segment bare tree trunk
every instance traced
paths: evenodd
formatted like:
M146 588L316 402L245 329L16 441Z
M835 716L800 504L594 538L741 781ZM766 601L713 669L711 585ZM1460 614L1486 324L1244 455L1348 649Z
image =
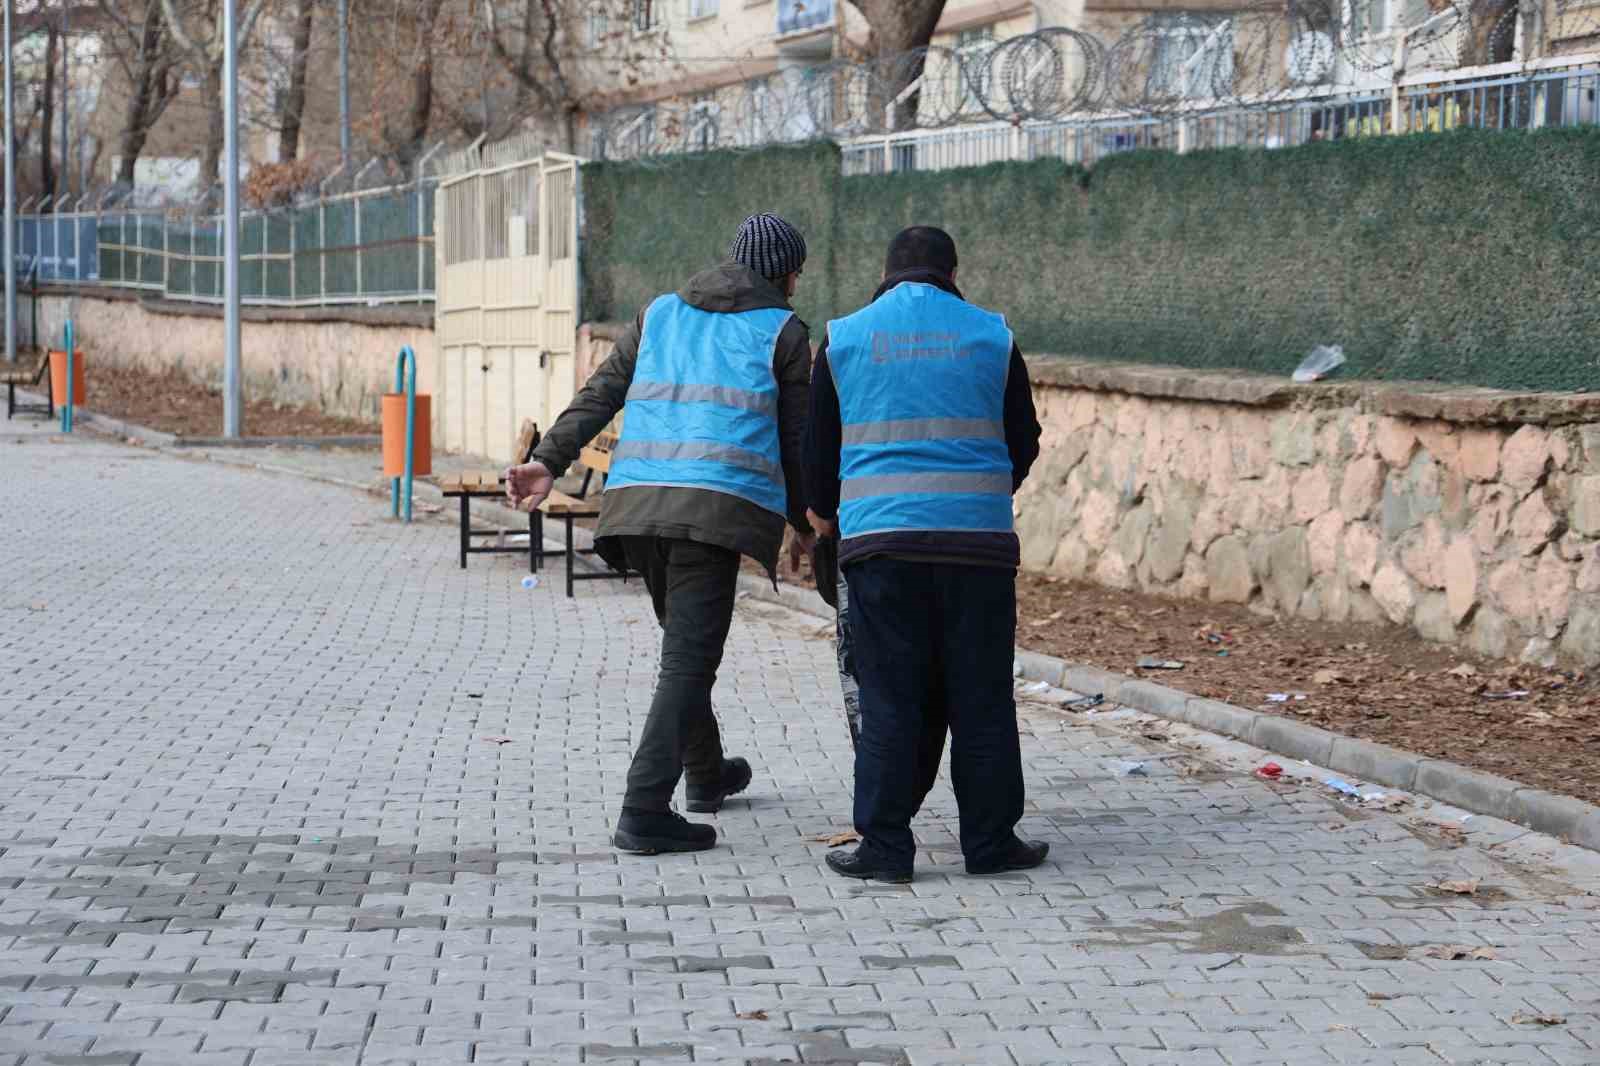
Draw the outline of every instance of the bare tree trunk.
M409 100L398 128L384 124L385 138L399 163L409 168L421 153L432 118L433 106L434 54L435 50L434 31L443 0L425 0L421 7L418 23L418 53L411 72Z
M136 165L146 145L149 133L175 94L176 88L171 76L171 59L168 53L159 4L151 3L147 7L145 20L141 29L136 64L129 64L132 84L119 141L118 184L131 187L135 182Z
M209 64L206 72L204 92L208 102L208 128L197 180L197 191L202 198L209 198L220 180L220 160L224 146L223 81L222 64L220 60Z
M279 162L289 162L298 159L303 115L306 99L306 82L315 8L314 0L297 0L296 19L292 43L293 51L288 89L282 107L279 154Z
M52 149L52 128L54 124L56 69L56 56L58 37L57 30L52 26L47 29L44 88L42 98L41 163L40 168L42 193L47 200L54 198L56 177Z
M1460 58L1462 65L1469 66L1508 62L1513 59L1515 42L1515 23L1513 17L1518 8L1518 0L1475 0L1467 9L1467 26L1462 41Z
M870 28L870 46L877 57L887 59L928 45L945 7L945 0L849 0L866 19ZM920 56L915 59L886 64L883 68L882 101L874 101L873 107L885 107L922 74L926 59ZM915 128L920 102L920 91L910 95L895 107L895 129Z
M881 57L927 46L945 7L945 0L849 0L867 20L876 46L875 53Z

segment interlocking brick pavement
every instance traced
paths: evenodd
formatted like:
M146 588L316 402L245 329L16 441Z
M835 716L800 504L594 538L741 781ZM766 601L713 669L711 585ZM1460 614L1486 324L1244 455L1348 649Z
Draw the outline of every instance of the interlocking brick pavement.
M348 490L120 446L16 421L0 435L0 1064L380 1064L681 1062L1203 1064L1600 1063L1600 879L1594 858L1488 819L1472 819L1464 847L1428 825L1450 814L1424 804L1397 814L1340 805L1305 766L1284 786L1250 777L1250 749L1172 728L1162 740L1125 712L1076 718L1031 701L1022 705L1030 802L1025 828L1053 845L1049 864L1028 874L978 880L961 874L953 798L943 781L919 821L919 870L913 886L862 885L829 875L816 837L848 826L851 764L826 626L747 601L736 621L716 699L729 749L752 758L756 784L718 817L722 846L702 855L630 858L607 846L635 729L647 708L658 646L655 625L637 585L588 586L569 602L555 580L525 592L513 557L456 567L454 534L442 523L390 524L384 503ZM1446 961L1421 954L1434 943L1492 948L1493 958ZM1447 878L1479 878L1477 895L1453 896L1427 887ZM1122 761L1145 760L1145 776L1117 776Z

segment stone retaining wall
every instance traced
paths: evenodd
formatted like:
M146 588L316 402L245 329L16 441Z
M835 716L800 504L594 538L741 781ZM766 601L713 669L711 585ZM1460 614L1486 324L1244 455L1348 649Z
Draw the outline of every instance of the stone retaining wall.
M402 345L411 344L417 356L419 391L430 391L436 375L431 303L421 308L381 307L345 307L314 309L245 308L241 325L243 389L247 398L287 406L312 406L330 414L377 420L380 396L393 388L396 356ZM38 298L38 329L60 347L63 323L76 296L75 331L87 358L154 371L177 368L204 385L221 387L224 356L224 325L219 306L142 300L137 293L117 289L46 290Z
M1311 620L1393 622L1438 642L1459 642L1482 655L1594 664L1600 657L1600 394L1529 394L1328 383L1306 386L1244 375L1044 359L1034 361L1035 394L1045 432L1041 459L1015 502L1024 566L1120 588L1235 603Z

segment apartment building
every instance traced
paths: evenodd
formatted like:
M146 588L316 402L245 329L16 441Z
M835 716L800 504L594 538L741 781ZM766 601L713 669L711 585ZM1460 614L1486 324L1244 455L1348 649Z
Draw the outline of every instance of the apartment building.
M625 27L615 25L617 17L596 10L586 25L586 42L596 47L606 34L623 33L636 40L665 39L660 56L632 71L633 85L599 89L585 116L586 152L597 157L639 155L656 151L802 140L851 128L847 111L892 103L881 98L884 85L895 82L893 58L861 65L869 50L870 29L860 12L843 0L627 0ZM937 27L927 68L930 83L940 78L940 61L950 53L979 56L1011 37L1051 25L1072 25L1082 20L1085 0L950 0ZM959 95L971 87L955 83L949 91Z

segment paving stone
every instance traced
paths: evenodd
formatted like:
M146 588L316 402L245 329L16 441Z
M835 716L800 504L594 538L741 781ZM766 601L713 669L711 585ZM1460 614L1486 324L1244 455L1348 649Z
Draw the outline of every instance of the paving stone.
M1192 1064L1597 1063L1595 1006L1582 993L1600 981L1600 862L1481 816L1456 848L1424 826L1460 814L1425 801L1400 814L1336 806L1321 785L1281 790L1248 774L1260 752L1177 727L1190 748L1148 740L1116 705L1088 719L1024 701L1021 720L1029 793L1022 831L1052 844L1049 865L1018 877L968 878L961 872L958 813L945 770L918 819L918 878L910 887L857 884L831 875L819 837L849 825L851 762L831 649L816 621L743 600L714 695L728 752L750 757L757 778L716 817L720 847L698 855L621 856L608 846L632 746L649 704L659 650L654 618L637 583L588 583L569 601L556 581L523 591L511 556L457 565L453 527L422 515L410 527L386 519L386 500L298 479L111 445L80 434L60 445L18 419L6 428L0 514L11 516L0 606L0 1063L121 1062L228 1066L598 1062ZM1248 734L1255 716L1207 718L1214 706L1191 698L1176 717ZM1494 946L1495 960L1426 960L1421 949L1436 943ZM370 454L316 458L351 481L373 479ZM1494 892L1446 900L1427 886L1472 876ZM1569 1023L1544 1029L1509 1024L1515 1010L1552 1009ZM1115 696L1125 681L1073 670L1064 680ZM1146 761L1145 776L1116 777L1123 761Z

